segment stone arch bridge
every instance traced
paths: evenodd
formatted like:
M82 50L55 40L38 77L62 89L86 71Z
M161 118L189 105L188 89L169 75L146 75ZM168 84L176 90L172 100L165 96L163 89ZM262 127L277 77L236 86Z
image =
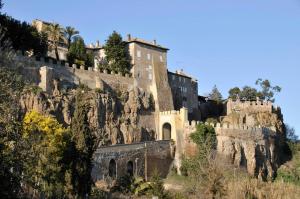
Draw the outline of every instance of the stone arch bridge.
M115 179L122 176L129 175L142 176L147 180L151 175L157 169L162 177L166 177L171 167L173 162L175 150L174 146L170 140L163 141L155 141L132 144L112 145L114 146L102 147L98 148L94 155L94 166L92 171L92 175L94 182L105 180L110 178Z

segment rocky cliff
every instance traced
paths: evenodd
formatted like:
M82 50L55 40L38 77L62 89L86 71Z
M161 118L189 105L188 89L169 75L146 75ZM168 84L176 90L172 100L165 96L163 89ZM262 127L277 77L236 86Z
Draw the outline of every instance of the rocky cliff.
M227 116L222 117L220 126L216 128L218 143L218 152L227 156L233 165L245 167L251 175L264 179L271 179L275 177L278 167L286 160L287 156L286 152L285 133L283 119L280 109L276 108L269 104L267 106L265 102L255 101L257 102L234 102L234 104L227 105Z
M68 91L59 91L55 85L55 88L51 94L41 91L36 87L31 87L24 92L20 100L20 103L24 113L28 111L33 110L46 114L52 115L56 117L58 121L68 127L71 123L74 110L74 105L76 92L85 92L84 100L89 108L88 119L90 127L98 139L98 145L112 144L131 143L154 139L154 129L148 128L144 128L140 125L140 121L144 115L149 117L153 117L152 110L155 108L150 94L137 89L126 91L103 91L99 89L93 90L85 88L86 89L72 89Z

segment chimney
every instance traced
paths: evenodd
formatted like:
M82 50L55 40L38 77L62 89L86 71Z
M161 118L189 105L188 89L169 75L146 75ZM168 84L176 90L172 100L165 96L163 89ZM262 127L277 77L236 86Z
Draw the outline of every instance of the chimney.
M100 43L98 39L96 42L96 47L100 47Z
M129 34L127 34L127 40L130 41L131 41L131 35Z
M156 44L156 40L154 38L153 43L155 46Z

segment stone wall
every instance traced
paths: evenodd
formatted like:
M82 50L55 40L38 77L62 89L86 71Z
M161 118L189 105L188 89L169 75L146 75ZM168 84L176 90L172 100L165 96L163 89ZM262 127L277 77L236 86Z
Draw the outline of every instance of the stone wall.
M196 80L195 80L190 77L177 73L168 72L168 80L171 88L173 99L174 106L175 110L179 110L180 108L185 107L189 110L189 113L193 113L194 111L198 109L198 84Z
M230 98L229 97L227 104L227 115L231 114L233 112L237 112L235 111L242 112L240 111L247 112L267 112L271 113L274 111L272 110L277 110L277 107L273 107L273 106L272 102L268 101L263 101L258 99L255 101L242 101L238 99L235 101L234 101Z
M83 66L78 67L74 64L71 68L68 63L63 62L57 62L54 60L47 60L41 57L38 62L34 57L30 58L22 56L17 56L16 60L20 69L26 78L36 84L40 85L44 91L48 91L51 86L53 79L57 79L66 85L73 85L84 84L93 89L105 86L112 89L129 90L134 88L134 82L133 78L128 75L110 73L106 70L102 71L93 71L91 67L87 68ZM45 65L47 68L46 70Z
M98 148L94 155L94 166L92 172L92 176L95 182L98 181L121 177L128 174L128 165L133 164L133 175L145 177L146 181L153 173L156 168L164 178L167 175L172 164L174 153L174 148L170 141L156 141L154 142L148 142L133 144L118 145L103 147ZM116 164L115 167L116 171L115 176L110 176L110 164L113 160Z

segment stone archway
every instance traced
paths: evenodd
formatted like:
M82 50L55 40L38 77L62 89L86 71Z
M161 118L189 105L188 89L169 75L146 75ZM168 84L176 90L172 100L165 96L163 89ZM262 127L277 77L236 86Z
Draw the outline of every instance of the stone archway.
M129 176L133 176L134 172L134 165L132 161L128 161L127 164L127 173Z
M162 129L162 139L165 140L171 140L171 131L172 129L171 124L167 123L164 123Z
M109 163L109 176L112 178L116 178L117 176L117 165L115 160L113 159L111 159Z

